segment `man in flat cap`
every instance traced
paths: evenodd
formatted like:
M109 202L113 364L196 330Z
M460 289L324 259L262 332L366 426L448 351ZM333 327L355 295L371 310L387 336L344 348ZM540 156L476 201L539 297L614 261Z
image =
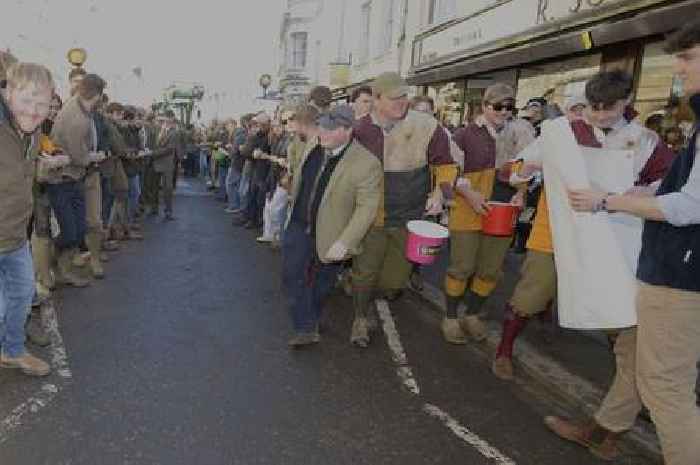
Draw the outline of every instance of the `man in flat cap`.
M357 141L383 162L383 194L373 226L363 242L362 252L353 258L353 294L355 313L351 342L359 347L367 347L370 339L369 332L371 326L369 317L374 292L377 287L392 291L401 290L406 284L413 268L404 255L407 234L406 225L408 221L420 219L426 214L435 215L442 213L444 198L451 196L451 187L457 173L457 168L450 155L449 138L433 116L409 109L408 88L403 79L396 73L388 72L377 77L372 86L374 105L371 113L356 121L354 134Z
M297 348L319 342L318 326L322 302L337 280L341 262L360 253L363 239L374 221L381 196L381 184L383 173L379 159L352 138L354 117L351 107L342 104L321 115L318 121L318 136L319 144L305 154L293 179L289 214L282 246L283 254L283 281L287 292L295 334L289 342L290 347Z

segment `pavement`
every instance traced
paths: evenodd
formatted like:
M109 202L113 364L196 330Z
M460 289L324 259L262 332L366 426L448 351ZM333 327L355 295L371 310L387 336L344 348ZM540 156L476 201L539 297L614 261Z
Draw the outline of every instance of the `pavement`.
M348 342L352 317L351 300L338 291L326 304L326 327L319 345L310 350L290 351L285 345L291 329L279 278L280 255L270 248L255 244L255 232L232 228L222 206L195 181L182 181L177 191L174 222L146 221L146 241L127 243L106 266L107 278L83 290L63 289L44 311L54 344L40 353L53 361L54 373L44 380L29 379L11 371L0 371L0 465L222 464L488 464L577 465L601 463L582 448L559 440L544 428L541 417L548 414L583 415L588 409L573 396L564 395L522 366L529 353L558 352L559 343L575 348L577 340L555 334L552 345L539 345L537 328L529 331L518 351L520 377L517 383L503 383L490 375L491 349L488 345L451 346L444 343L439 334L440 313L424 296L408 293L393 303L379 302L384 330L367 350L354 349ZM626 457L617 463L643 465L660 463L659 457L635 441L625 443ZM580 372L565 359L552 359L593 387L610 377ZM602 357L588 346L596 341L581 335L581 357ZM595 365L611 364L603 356Z

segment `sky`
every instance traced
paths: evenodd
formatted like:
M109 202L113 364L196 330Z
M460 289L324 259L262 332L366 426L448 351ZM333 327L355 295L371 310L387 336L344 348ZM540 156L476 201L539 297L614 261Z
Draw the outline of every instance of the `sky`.
M282 4L281 0L207 0L185 1L161 0L2 0L3 26L0 30L0 49L9 49L19 60L43 63L52 71L62 96L67 94L67 75L71 67L66 58L67 51L74 46L86 49L88 56L85 68L102 76L108 83L107 93L112 100L143 106L148 105L172 83L201 83L207 91L201 106L204 119L234 117L259 108L254 99L262 93L258 83L259 75L267 73L275 77L277 69L276 61ZM140 77L135 68L141 68Z

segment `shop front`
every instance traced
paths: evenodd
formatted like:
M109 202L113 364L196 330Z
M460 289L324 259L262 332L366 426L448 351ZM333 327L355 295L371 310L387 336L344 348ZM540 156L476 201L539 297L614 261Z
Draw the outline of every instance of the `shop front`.
M568 96L582 93L586 80L600 70L625 69L635 77L635 108L643 124L650 116L657 115L666 127L690 124L690 115L680 94L680 84L673 73L673 58L663 51L664 34L680 26L688 17L695 17L700 7L700 0L510 0L484 2L483 9L418 34L413 41L412 65L408 73L408 81L436 100L438 117L446 124L458 125L474 116L479 110L484 89L491 83L499 81L512 84L517 89L517 103L520 108L532 97L545 97L550 103L561 105Z

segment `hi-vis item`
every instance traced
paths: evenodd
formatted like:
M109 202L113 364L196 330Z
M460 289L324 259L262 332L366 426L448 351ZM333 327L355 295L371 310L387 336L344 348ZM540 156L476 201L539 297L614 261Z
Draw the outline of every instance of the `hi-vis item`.
M637 284L635 277L638 257L641 246L642 220L620 213L577 213L570 208L566 189L598 189L608 192L623 192L634 186L634 152L630 150L613 150L582 147L578 144L567 120L560 118L544 123L542 132L543 166L553 240L558 281L558 303L560 324L564 327L578 329L609 329L630 327L637 324L636 305Z

